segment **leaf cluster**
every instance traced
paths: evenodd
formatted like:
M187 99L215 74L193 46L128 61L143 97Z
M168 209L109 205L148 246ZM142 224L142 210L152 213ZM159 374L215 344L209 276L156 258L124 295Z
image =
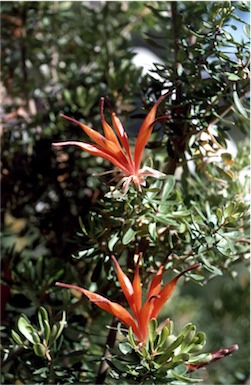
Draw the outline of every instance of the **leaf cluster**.
M205 191L207 188L199 177L190 178L191 191L184 201L184 192L180 183L176 183L174 177L170 175L166 179L158 180L143 189L142 195L132 189L125 195L117 191L107 193L96 212L91 213L85 226L82 224L83 237L87 239L85 249L78 253L76 257L90 260L100 255L104 258L112 254L119 255L132 255L135 250L135 243L143 254L146 270L153 264L156 266L166 258L167 268L180 270L194 263L202 262L205 276L204 280L219 275L241 260L248 252L248 242L245 241L248 231L246 224L248 220L248 204L235 194L232 201L227 204L217 196L210 196L210 192L207 200ZM203 276L191 274L193 278L199 281L203 280ZM204 199L204 208L200 205Z

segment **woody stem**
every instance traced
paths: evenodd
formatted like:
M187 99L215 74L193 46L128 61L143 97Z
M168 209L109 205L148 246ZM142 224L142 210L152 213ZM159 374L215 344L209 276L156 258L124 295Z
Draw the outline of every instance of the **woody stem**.
M113 318L113 319L110 326L111 326L107 338L103 355L100 365L98 373L96 380L96 385L100 385L104 383L109 366L106 361L110 354L110 348L113 348L116 340L116 335L117 333L116 328L118 321Z

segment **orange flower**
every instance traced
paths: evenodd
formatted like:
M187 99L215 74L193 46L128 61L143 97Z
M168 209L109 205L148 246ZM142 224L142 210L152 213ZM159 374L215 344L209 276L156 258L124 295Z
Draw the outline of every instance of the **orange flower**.
M122 172L122 176L119 185L123 184L125 192L127 191L131 182L133 182L137 189L141 192L141 185L144 184L144 178L148 176L159 177L164 175L164 174L149 167L144 167L140 170L140 166L144 149L150 137L153 126L156 122L167 118L170 116L163 116L156 119L157 108L161 102L170 92L168 92L159 98L145 118L139 131L135 147L134 156L132 156L126 131L125 130L121 122L109 105L111 112L111 118L114 129L106 122L103 111L104 109L104 98L101 98L100 109L101 121L104 133L103 135L84 124L76 120L65 115L60 115L64 118L80 126L84 131L96 144L87 143L76 141L69 141L52 144L57 147L68 145L74 145L79 147L83 150L95 156L102 157L110 162Z
M119 282L126 299L130 308L131 313L118 303L113 302L102 296L75 285L61 283L57 281L56 285L59 286L79 290L89 298L91 302L95 303L99 307L114 315L116 317L127 327L132 327L132 329L139 342L144 342L148 336L148 326L150 319L157 318L161 309L173 292L178 279L187 272L200 266L200 263L188 268L179 274L162 288L161 289L161 284L164 271L164 267L162 264L153 278L149 288L146 300L144 304L142 304L142 288L139 273L139 259L136 267L134 277L132 283L126 274L122 270L119 264L114 256L112 256L116 269Z

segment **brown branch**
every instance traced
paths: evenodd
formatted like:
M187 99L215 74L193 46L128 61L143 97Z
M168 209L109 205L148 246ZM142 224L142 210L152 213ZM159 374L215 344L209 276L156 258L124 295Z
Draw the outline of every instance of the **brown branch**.
M113 348L116 340L116 336L117 332L116 328L118 321L113 318L110 329L108 334L102 359L100 365L98 374L96 380L96 385L100 385L104 384L104 383L109 367L108 363L106 361L110 355L110 348Z
M180 49L179 46L179 35L180 27L177 22L177 16L178 12L177 7L177 2L175 2L177 1L171 2L171 12L172 28L174 44L174 61L175 71L178 77L178 65L179 67L178 58L178 54ZM176 91L176 101L178 105L181 99L182 95L182 83L180 82L181 83L177 84Z

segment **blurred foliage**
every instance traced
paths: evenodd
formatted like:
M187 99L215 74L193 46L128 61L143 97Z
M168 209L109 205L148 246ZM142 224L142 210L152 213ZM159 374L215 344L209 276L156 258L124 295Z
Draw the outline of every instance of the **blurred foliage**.
M114 275L109 256L114 253L127 268L128 274L132 271L134 252L144 252L145 285L159 263L166 259L166 268L182 269L198 260L204 265L200 275L190 275L190 282L177 290L174 299L166 306L166 317L172 317L180 330L190 321L207 333L207 350L213 351L237 342L241 349L234 356L213 364L204 372L205 381L220 384L244 384L249 375L248 354L248 312L249 284L246 261L249 249L248 231L249 171L249 144L247 140L239 143L236 154L231 153L228 140L241 134L245 138L249 130L247 93L249 89L249 26L244 17L249 11L247 2L5 2L1 2L2 33L2 103L1 112L3 124L2 147L2 267L1 312L2 384L36 384L116 383L115 367L111 371L112 377L101 378L102 358L111 330L106 327L111 321L109 316L86 301L54 286L57 280L79 284L115 299L121 294L113 285ZM108 95L112 105L129 130L138 119L142 119L161 93L174 85L175 91L159 108L158 115L170 115L169 121L156 124L149 146L146 163L170 175L165 180L149 180L141 195L130 189L127 197L109 187L110 179L91 175L110 169L108 163L70 147L56 152L51 146L51 142L84 138L83 134L59 118L60 112L72 116L96 128L100 128L99 97ZM132 62L132 48L135 38L151 48L162 58L145 77ZM67 323L54 345L47 334L54 333L62 317L62 310L67 312ZM236 22L243 27L243 39L235 38ZM51 353L51 361L46 355L49 342Z

